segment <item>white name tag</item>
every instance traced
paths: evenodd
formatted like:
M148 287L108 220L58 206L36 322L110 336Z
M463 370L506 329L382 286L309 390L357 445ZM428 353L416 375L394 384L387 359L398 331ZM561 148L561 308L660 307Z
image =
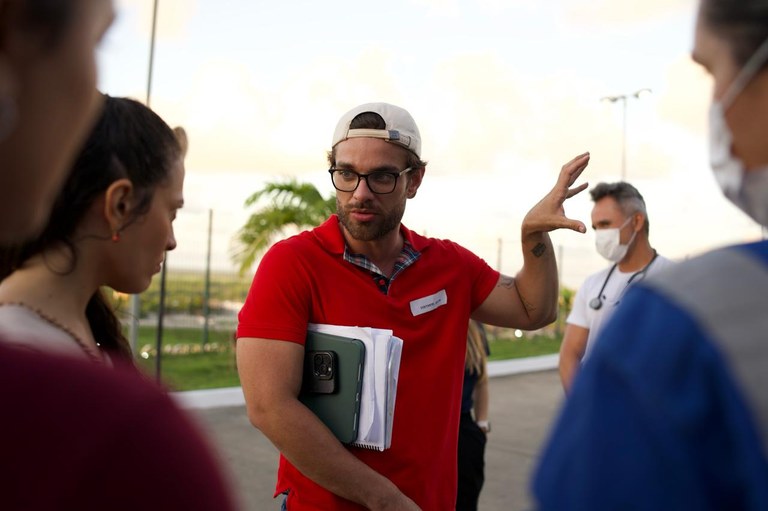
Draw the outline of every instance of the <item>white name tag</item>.
M432 295L412 301L410 304L411 311L414 317L434 310L439 307L447 304L447 295L445 290L442 290Z

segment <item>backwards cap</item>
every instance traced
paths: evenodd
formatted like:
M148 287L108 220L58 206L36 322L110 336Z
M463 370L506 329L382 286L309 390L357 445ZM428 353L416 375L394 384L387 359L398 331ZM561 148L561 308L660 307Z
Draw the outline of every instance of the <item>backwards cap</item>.
M347 139L360 137L384 139L389 142L402 146L421 158L421 139L419 131L413 118L405 109L389 104L380 102L364 104L352 109L341 117L334 132L332 147ZM373 112L381 116L385 122L385 129L350 129L350 124L355 117L362 113Z

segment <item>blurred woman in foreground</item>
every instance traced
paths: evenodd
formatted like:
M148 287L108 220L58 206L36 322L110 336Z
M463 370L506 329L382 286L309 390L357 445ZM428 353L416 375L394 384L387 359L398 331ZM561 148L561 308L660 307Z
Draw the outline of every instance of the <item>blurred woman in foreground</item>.
M3 511L25 510L76 509L84 511L107 509L114 511L183 509L192 511L233 510L235 506L210 448L197 428L166 394L133 370L113 369L71 357L59 356L18 347L20 339L15 337L13 343L0 341L0 461ZM95 47L113 17L112 3L107 0L0 0L0 245L18 244L35 237L43 228L72 163L99 112L102 99L95 89ZM143 232L147 240L156 238L134 226L129 234L130 219L137 223L153 214L154 200L142 218L137 194L122 194L126 202L121 214L119 205L107 212L109 201L103 200L104 217L127 221L114 224L118 233L127 239ZM73 301L94 292L98 283L82 280L62 299ZM135 273L120 282L139 288L147 278L143 259L136 260ZM24 347L47 341L44 331L37 331L32 338L20 341ZM66 249L56 250L56 265L67 261ZM102 237L98 221L83 232ZM124 184L117 188L129 193L142 186ZM33 300L33 295L14 294L11 299ZM87 250L83 248L73 265L80 265ZM169 235L157 235L167 244ZM165 231L165 222L154 222ZM52 218L52 225L66 215ZM89 211L87 218L99 218ZM82 247L74 238L73 247Z

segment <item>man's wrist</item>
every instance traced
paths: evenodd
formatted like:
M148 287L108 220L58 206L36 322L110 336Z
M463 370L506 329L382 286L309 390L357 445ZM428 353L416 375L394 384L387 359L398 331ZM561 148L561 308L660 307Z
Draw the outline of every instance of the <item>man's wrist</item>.
M544 231L531 231L524 229L521 232L521 241L522 249L525 255L531 254L538 258L542 256L543 254L551 252L551 239L548 233Z
M490 422L486 420L478 420L480 421L476 421L477 426L484 432L486 433L490 432L491 428Z
M538 226L530 225L524 223L521 227L520 233L521 237L521 241L525 244L525 243L529 243L536 244L546 239L548 234L546 230L541 230Z

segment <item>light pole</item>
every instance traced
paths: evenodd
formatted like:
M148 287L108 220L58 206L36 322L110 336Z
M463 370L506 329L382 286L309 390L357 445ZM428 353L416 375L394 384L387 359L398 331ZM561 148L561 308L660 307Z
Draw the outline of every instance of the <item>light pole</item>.
M158 6L159 0L153 0L152 22L149 57L148 68L148 74L146 90L146 106L150 107L154 59ZM134 293L131 297L131 321L129 325L129 341L134 355L138 354L138 341L139 319L141 311L140 304L140 296ZM161 272L161 309L159 317L157 348L158 352L156 367L156 376L159 381L160 375L160 358L162 327L162 304L165 293L165 255L164 257Z
M622 104L622 154L621 177L622 182L626 179L626 126L627 104L628 99L638 99L652 92L650 88L642 88L630 94L626 94L610 96L605 96L600 99L602 101L608 101L612 103L621 102Z

